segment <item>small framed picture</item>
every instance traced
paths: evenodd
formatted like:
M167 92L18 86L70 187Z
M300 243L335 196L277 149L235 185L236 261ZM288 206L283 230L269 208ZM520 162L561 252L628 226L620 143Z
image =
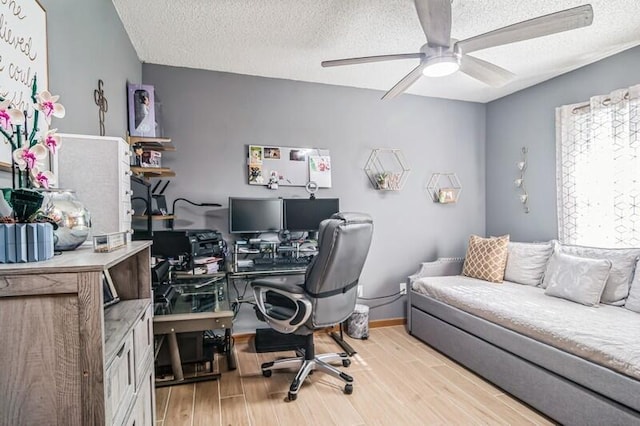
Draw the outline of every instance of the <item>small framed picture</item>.
M120 300L117 293L114 285L108 270L104 270L102 275L103 293L103 297L104 299L103 304L105 308L119 302Z
M438 193L438 202L441 203L452 203L456 201L455 193L455 189L453 188L441 188Z
M132 136L147 137L156 137L156 126L154 102L154 87L151 85L127 84L128 102L128 121L129 133Z
M264 158L269 159L280 159L281 157L280 152L280 148L270 147L265 147L264 150Z

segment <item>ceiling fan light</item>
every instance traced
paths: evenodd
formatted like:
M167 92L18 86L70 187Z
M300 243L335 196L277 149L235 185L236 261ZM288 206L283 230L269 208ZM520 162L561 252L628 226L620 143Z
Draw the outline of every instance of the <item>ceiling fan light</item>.
M453 56L446 56L434 57L427 59L425 66L422 71L424 76L431 77L441 77L450 75L454 73L459 70L460 66L459 60L456 56L452 55Z

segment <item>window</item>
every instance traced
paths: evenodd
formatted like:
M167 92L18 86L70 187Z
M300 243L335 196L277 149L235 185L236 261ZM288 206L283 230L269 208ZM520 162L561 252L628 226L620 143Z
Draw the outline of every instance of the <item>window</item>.
M556 110L557 148L556 162L558 223L559 240L564 243L608 247L640 247L640 85L628 89L618 90L606 96L593 97L588 104L563 106Z

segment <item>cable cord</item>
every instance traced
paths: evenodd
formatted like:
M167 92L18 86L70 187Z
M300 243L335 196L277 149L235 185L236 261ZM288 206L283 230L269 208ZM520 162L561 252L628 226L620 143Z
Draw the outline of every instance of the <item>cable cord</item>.
M369 309L373 309L394 303L396 301L401 299L403 295L398 295L398 296L391 300L377 305L369 306Z
M372 297L368 298L364 297L359 297L356 299L361 300L375 300L387 298L396 296L400 295L404 295L399 290L398 292L383 296Z

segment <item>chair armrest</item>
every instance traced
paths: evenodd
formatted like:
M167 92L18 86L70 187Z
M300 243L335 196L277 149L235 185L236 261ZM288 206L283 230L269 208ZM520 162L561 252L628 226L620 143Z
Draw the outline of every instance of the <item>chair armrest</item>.
M303 286L292 282L263 279L251 282L251 286L254 293L254 297L258 308L271 328L281 333L288 334L292 333L305 324L312 312L312 303L306 296ZM274 316L270 310L267 306L266 302L268 293L274 293L287 298L296 306L295 311L287 318L283 318L282 310L277 311L278 317Z
M295 294L304 294L304 290L303 283L299 283L296 281L293 282L289 281L281 281L266 279L259 279L251 282L252 289L255 286L272 290L280 290L288 293Z
M412 284L417 279L430 276L446 276L461 275L464 262L464 258L458 257L454 258L440 258L435 261L422 263L420 269L414 274L409 277L409 283Z

